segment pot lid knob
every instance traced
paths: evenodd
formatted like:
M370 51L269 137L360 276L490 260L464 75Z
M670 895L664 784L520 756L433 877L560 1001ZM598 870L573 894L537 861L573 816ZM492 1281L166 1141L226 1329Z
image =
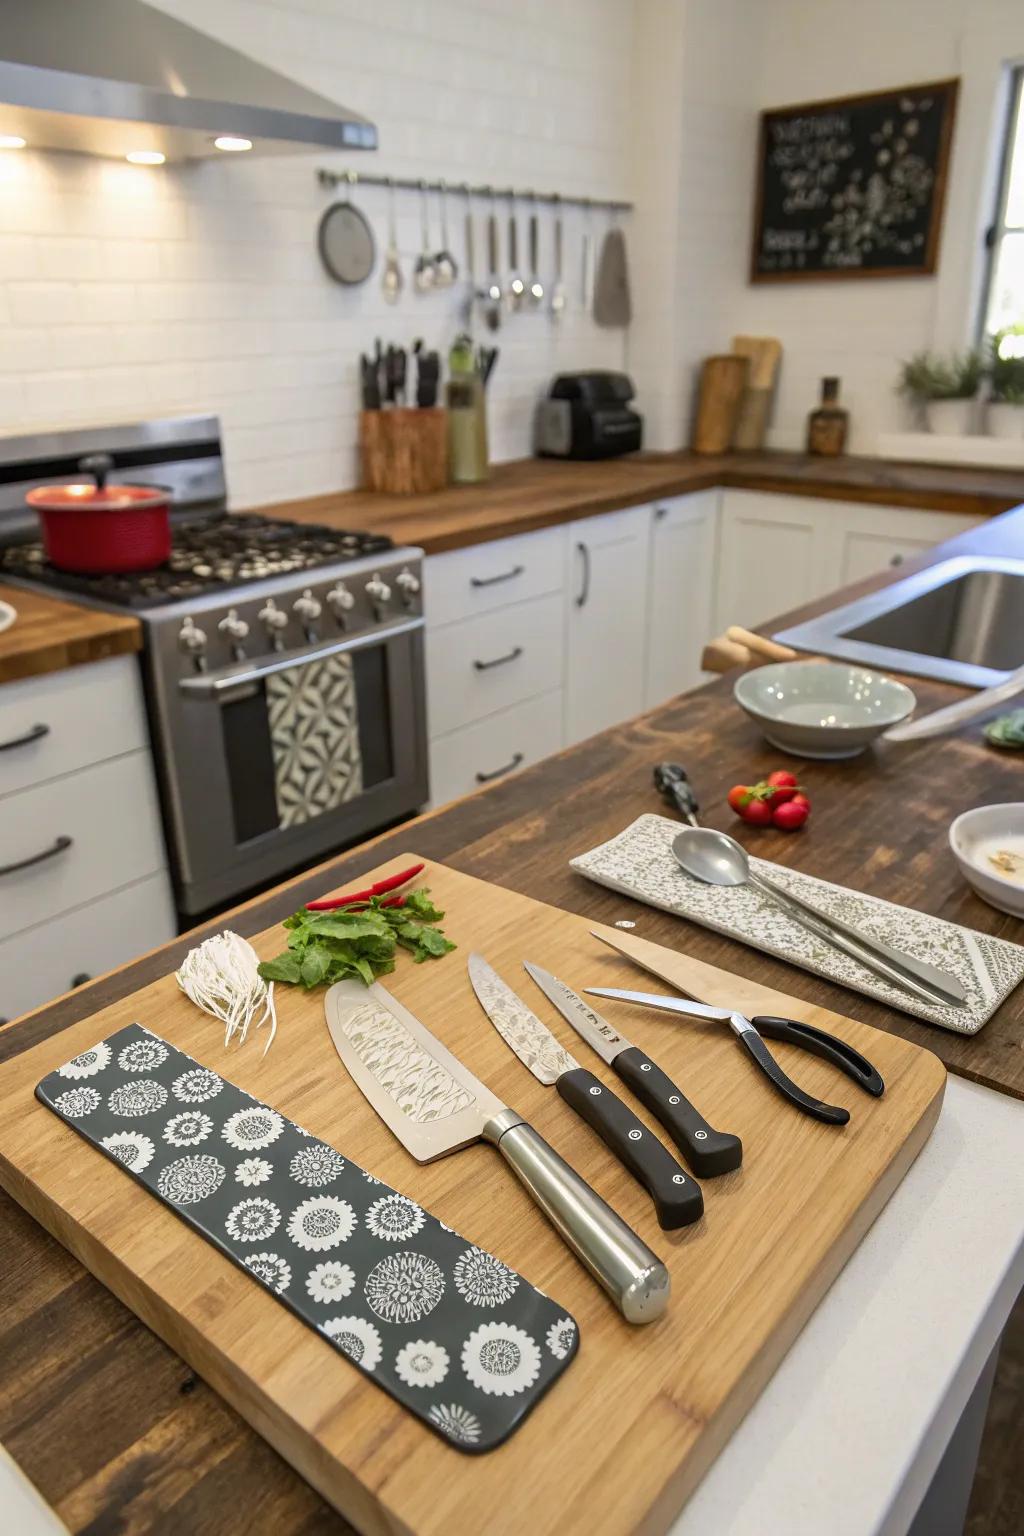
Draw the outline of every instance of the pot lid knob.
M78 468L85 473L94 476L98 490L104 489L108 475L114 467L114 458L108 453L102 451L82 457L78 462Z

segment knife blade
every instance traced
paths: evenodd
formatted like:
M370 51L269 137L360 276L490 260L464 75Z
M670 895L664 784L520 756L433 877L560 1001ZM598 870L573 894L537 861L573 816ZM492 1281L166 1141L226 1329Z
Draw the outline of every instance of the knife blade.
M387 1126L418 1162L432 1161L481 1139L496 1147L529 1194L586 1269L608 1293L628 1323L650 1323L664 1312L670 1293L670 1275L661 1260L525 1120L478 1080L415 1016L376 982L368 987L356 979L336 983L325 995L325 1013L331 1038L354 1083Z
M669 1231L697 1220L703 1213L703 1196L699 1186L688 1176L663 1145L614 1093L563 1049L555 1036L479 954L470 954L468 966L471 983L485 1013L514 1053L545 1086L554 1086L565 1102L595 1131L624 1166L651 1195L660 1225Z
M742 1162L742 1144L738 1136L714 1130L676 1085L649 1057L626 1039L564 982L532 962L524 962L525 970L565 1019L615 1072L665 1128L683 1154L693 1172L700 1177L712 1177L735 1170Z

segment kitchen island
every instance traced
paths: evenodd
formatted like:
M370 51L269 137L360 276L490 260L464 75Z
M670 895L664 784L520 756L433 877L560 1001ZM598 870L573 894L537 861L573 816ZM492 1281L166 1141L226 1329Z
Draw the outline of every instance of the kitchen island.
M676 1525L679 1534L819 1531L830 1510L845 1511L844 1534L905 1530L992 1349L1022 1279L1024 1187L1017 1148L1024 1133L1024 999L1013 995L974 1040L952 1036L586 882L568 870L568 859L617 832L640 812L662 809L650 785L650 767L665 757L685 761L709 824L736 829L723 799L730 785L779 760L733 704L728 681L698 690L299 878L230 915L230 926L243 933L259 932L310 898L407 849L604 922L633 917L650 938L908 1037L940 1055L952 1071L1002 1093L953 1080L933 1139ZM345 1525L168 1351L6 1197L0 1207L10 1279L0 1311L6 1365L0 1392L0 1438L74 1531L128 1510L133 1529L219 1534L251 1529L255 1520L283 1534L343 1530ZM760 854L1007 938L1021 939L1021 924L986 907L963 886L944 842L949 819L970 804L1020 798L1020 760L982 747L975 726L941 742L885 749L849 764L808 765L815 815L800 836L740 831ZM0 1058L8 1058L174 967L198 935L190 935L0 1032ZM1024 554L1024 511L996 520L919 560L921 565L960 550ZM915 683L923 710L947 701L957 690Z

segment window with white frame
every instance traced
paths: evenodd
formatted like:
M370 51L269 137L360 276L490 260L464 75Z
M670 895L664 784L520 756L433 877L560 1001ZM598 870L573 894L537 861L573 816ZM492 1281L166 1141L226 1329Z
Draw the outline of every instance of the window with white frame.
M995 220L989 232L990 262L982 318L984 336L991 336L1024 324L1024 66L1015 70L1011 85L1010 109ZM1006 340L1003 355L1024 353L1024 333Z

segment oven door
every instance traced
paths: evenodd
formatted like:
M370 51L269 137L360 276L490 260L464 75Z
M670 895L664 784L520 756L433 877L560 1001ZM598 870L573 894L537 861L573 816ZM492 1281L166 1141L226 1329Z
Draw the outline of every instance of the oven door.
M428 795L422 618L416 617L360 634L178 679L164 688L157 710L166 809L179 909L188 916L204 913L262 883L313 862L419 809Z

